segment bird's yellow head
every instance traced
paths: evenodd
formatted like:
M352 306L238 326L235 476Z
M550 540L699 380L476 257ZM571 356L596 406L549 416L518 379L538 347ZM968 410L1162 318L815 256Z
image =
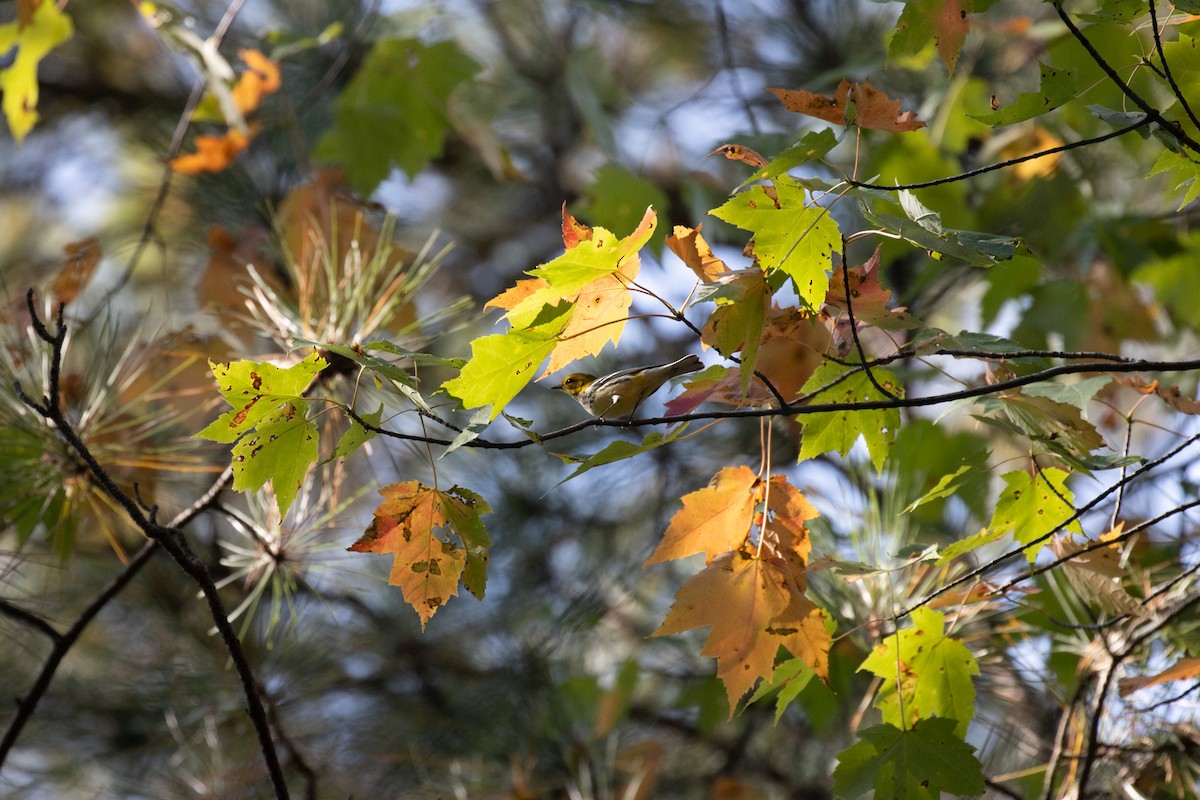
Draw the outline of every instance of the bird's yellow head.
M572 373L564 378L562 382L554 388L563 392L570 396L578 398L586 389L590 385L595 381L596 376L585 373Z

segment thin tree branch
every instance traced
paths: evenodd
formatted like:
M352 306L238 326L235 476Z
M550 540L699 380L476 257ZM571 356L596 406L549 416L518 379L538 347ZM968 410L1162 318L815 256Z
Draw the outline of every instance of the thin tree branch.
M853 342L866 376L871 384L883 395L892 400L898 399L895 394L880 384L872 372L870 367L866 364L867 360L857 329L857 323L852 306L852 292L849 279L849 266L845 259L846 248L846 236L843 235L841 248L842 260L843 286L846 298L846 308Z
M1155 0L1148 0L1147 4L1152 24L1152 29L1155 46L1161 62L1163 74L1170 86L1174 95L1181 105L1190 120L1196 127L1200 129L1200 121L1194 113L1186 97L1180 89L1175 79L1165 55L1161 37L1161 32L1157 14Z
M463 446L487 449L518 449L565 437L589 428L610 427L629 429L688 421L793 416L837 412L898 409L934 406L992 395L1064 375L1093 373L1174 372L1200 369L1200 359L1180 361L1160 361L1138 360L1065 364L991 384L927 396L840 403L808 404L809 399L821 391L799 398L781 407L745 408L623 420L592 418L543 434L536 434L534 438L508 442L501 442L478 438ZM365 421L351 409L346 409L349 415L366 429L391 438L449 446L450 440L391 431ZM982 358L992 358L991 354L976 354Z
M946 177L924 182L891 185L863 182L849 177L843 178L845 182L855 187L887 191L919 189L963 181L987 173L1074 149L1089 146L1122 136L1143 127L1153 121L1162 121L1148 117L1124 127L1108 133L1035 152L994 164Z
M1175 138L1194 152L1200 153L1200 144L1193 139L1176 123L1164 118L1160 112L1128 86L1082 33L1062 7L1063 0L1056 0L1052 4L1057 14L1074 37L1084 48L1093 60L1119 89L1140 109L1147 114L1147 120L1158 123Z
M19 398L53 425L57 433L71 448L87 468L97 487L121 507L140 530L169 553L181 569L200 587L216 627L230 656L246 697L247 709L257 736L276 796L280 800L288 798L288 789L271 735L270 728L254 674L209 572L188 546L180 528L162 525L146 515L134 499L120 489L84 443L62 411L54 377L62 360L65 332L60 305L55 333L51 334L39 319L30 289L26 299L35 332L51 347L51 392L40 405L28 397L18 382L14 387ZM42 671L47 686L54 669Z
M41 617L15 605L4 599L0 599L0 614L10 618L35 630L56 642L61 641L62 635L57 630Z

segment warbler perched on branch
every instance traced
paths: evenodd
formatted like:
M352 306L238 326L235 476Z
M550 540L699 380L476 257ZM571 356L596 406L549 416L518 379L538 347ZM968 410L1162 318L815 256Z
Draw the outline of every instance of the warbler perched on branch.
M562 391L577 400L587 412L598 418L615 419L631 416L642 402L670 379L699 370L704 366L697 355L692 354L667 364L655 365L622 370L600 377L585 373L575 373L568 375L556 389Z

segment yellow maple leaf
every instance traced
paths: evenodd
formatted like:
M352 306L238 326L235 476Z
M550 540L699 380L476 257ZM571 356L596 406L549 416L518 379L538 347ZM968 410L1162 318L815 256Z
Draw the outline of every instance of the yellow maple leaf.
M577 359L599 353L608 342L618 343L627 319L632 300L629 284L637 277L640 266L640 258L635 253L623 259L616 273L604 276L585 286L575 298L575 308L541 377L549 375Z
M706 488L684 495L682 508L674 515L662 540L647 562L645 566L681 558L703 552L710 563L716 556L741 548L752 527L755 506L762 500L762 483L756 474L746 466L724 468L714 476Z
M73 35L73 27L70 17L63 13L55 2L44 0L29 14L27 5L21 19L0 26L0 53L8 53L15 50L15 56L9 65L0 70L0 91L3 95L2 107L14 139L20 144L38 120L37 108L39 93L37 70L42 58Z

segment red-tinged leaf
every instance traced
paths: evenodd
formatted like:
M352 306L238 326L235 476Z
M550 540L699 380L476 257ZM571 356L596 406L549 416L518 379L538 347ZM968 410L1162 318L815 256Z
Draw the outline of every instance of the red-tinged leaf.
M735 407L760 407L770 405L776 401L775 397L758 378L752 380L746 392L742 392L740 371L736 368L726 368L719 376L700 379L688 382L684 393L664 403L666 414L673 416L689 413L705 402L712 402Z
M973 0L908 0L897 22L897 30L889 46L889 58L916 54L924 48L931 38L935 40L938 52L949 73L953 71L970 25L967 15L973 8Z
M1125 696L1133 692L1149 686L1175 680L1187 680L1200 678L1200 658L1181 658L1173 666L1155 675L1127 678L1121 679L1118 684L1120 696Z
M745 466L724 468L714 476L708 487L682 497L683 507L673 517L662 541L647 562L646 566L671 560L683 558L703 552L708 563L719 555L738 549L745 541L753 522L754 509L761 500L763 484L756 474Z
M675 226L672 235L667 237L665 241L667 247L678 256L697 276L704 283L714 282L719 276L730 271L727 265L713 254L711 248L700 233L701 227L693 229L682 226Z
M768 88L783 104L790 111L815 117L839 125L855 125L861 128L897 132L913 131L925 127L925 123L917 119L914 112L901 113L899 101L891 98L867 81L860 84L842 80L832 98L803 90L791 90L779 88Z
M562 204L561 219L561 228L564 247L568 250L572 249L582 241L589 241L592 237L592 228L580 222L566 210L566 202Z
M406 602L414 608L421 620L422 628L446 601L457 594L459 581L467 561L466 549L436 537L435 531L448 523L441 493L414 480L391 485L380 490L385 499L375 510L374 519L362 537L350 547L350 551L389 554L395 556L388 583L400 587Z
M878 246L872 256L863 264L849 269L848 275L843 273L844 267L836 267L830 280L829 290L824 303L842 312L852 310L856 321L860 325L870 325L889 330L897 330L923 326L922 322L902 308L888 308L892 292L883 287L878 278L879 256L880 251ZM847 300L846 286L848 281L851 290Z

